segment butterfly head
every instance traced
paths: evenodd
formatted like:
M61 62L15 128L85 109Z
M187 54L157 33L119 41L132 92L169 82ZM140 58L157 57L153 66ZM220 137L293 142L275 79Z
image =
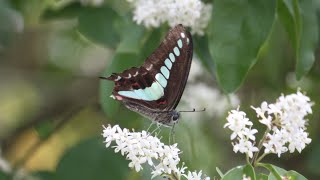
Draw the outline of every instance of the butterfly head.
M171 120L174 124L175 123L179 120L180 114L180 112L173 110L175 111L171 111Z
M160 112L155 113L155 119L154 119L155 121L167 126L171 126L177 123L180 117L180 112L173 110L172 111Z

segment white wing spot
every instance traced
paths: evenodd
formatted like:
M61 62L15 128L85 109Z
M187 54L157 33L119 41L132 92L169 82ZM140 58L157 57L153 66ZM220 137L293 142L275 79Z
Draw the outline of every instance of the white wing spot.
M146 68L149 72L153 67L153 64L150 65L150 66Z
M184 38L185 38L185 34L183 33L181 33L181 37Z
M115 78L115 81L119 81L121 78L119 75L116 80Z
M138 71L136 71L136 73L132 76L136 77L138 75Z
M110 95L111 98L116 99L114 95Z

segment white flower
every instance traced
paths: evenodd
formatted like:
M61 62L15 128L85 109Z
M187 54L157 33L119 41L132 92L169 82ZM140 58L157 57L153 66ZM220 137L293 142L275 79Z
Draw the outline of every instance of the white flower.
M246 176L244 173L243 176L242 180L251 180L251 177L250 176Z
M253 156L253 152L257 152L258 150L258 148L254 146L254 145L251 141L241 138L240 137L238 142L233 144L233 150L236 154L239 150L240 153L244 153L248 154L248 155L251 159Z
M139 24L143 24L146 28L153 27L158 27L164 23L168 23L172 27L178 24L182 24L186 26L191 27L192 31L191 32L196 34L203 35L211 16L212 5L208 4L208 6L199 0L164 0L160 1L156 0L127 0L133 7L133 19Z
M191 172L189 171L187 176L184 176L189 180L202 180L202 179L206 180L210 180L210 177L201 178L202 176L202 171L199 171L198 174L195 170L195 172Z
M127 128L121 129L118 124L112 127L109 124L106 128L105 126L102 134L105 139L106 147L110 147L111 143L114 142L117 144L111 147L115 149L115 152L119 152L129 160L129 167L134 169L138 172L142 170L142 164L148 163L152 168L152 178L157 176L164 175L170 175L174 174L179 176L187 176L184 174L186 167L182 166L181 168L177 167L180 161L179 155L181 151L177 148L177 144L171 145L169 146L162 143L159 138L152 136L146 131L138 132L130 132Z
M252 122L247 118L245 112L237 110L232 110L229 114L227 118L227 122L228 121L224 126L225 129L227 127L234 132L232 133L231 137L231 140L235 139L238 135L241 138L243 138L244 131L246 128L246 126L252 126Z
M305 118L305 116L312 113L312 104L309 97L303 94L298 90L297 93L284 96L283 94L278 98L276 103L272 104L268 104L264 101L259 108L252 107L256 112L259 119L260 123L265 124L271 132L267 134L267 138L263 145L265 148L264 153L274 153L278 155L278 157L289 150L290 153L293 153L296 149L299 153L304 149L307 144L311 143L311 139L307 137L309 133L305 132L306 128L307 121Z
M194 26L190 26L192 27L191 32L193 34L197 34L201 36L205 35L204 34L204 31L206 28L208 24L211 17L212 7L212 5L210 4L203 4L203 7L201 11L200 17L198 21L195 21L195 25Z
M231 140L236 140L232 143L233 145L233 149L236 154L238 152L243 153L247 154L251 159L253 157L253 153L258 151L258 148L254 146L255 136L253 135L259 132L255 129L251 128L253 124L246 116L245 112L241 111L237 110L232 110L229 114L227 118L226 118L228 122L224 125L224 128L228 127L228 128L234 132L231 135Z

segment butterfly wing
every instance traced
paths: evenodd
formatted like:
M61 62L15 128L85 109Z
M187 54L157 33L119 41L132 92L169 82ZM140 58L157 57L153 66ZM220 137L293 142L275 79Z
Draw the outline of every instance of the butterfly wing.
M170 30L169 32L158 48L148 57L143 66L147 69L153 68L157 71L150 71L151 77L156 77L160 72L167 80L167 85L164 89L164 95L161 102L166 104L164 110L170 110L175 109L179 102L185 87L188 77L191 65L192 58L193 52L193 46L191 34L181 25L177 25L177 26ZM159 81L161 81L161 76Z
M179 102L186 84L190 69L193 51L192 37L188 31L181 25L178 25L169 31L165 38L157 49L147 58L142 66L138 68L136 67L131 68L121 73L115 73L105 79L111 80L115 82L115 86L112 94L115 99L125 102L130 102L154 111L166 110L169 111L175 109Z

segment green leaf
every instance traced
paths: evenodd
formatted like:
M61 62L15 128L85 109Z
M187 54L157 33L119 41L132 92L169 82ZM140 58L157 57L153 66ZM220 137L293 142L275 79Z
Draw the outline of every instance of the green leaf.
M278 180L282 180L281 176L279 175L281 174L285 171L282 170L284 169L276 168L277 167L270 164L260 163L256 165L259 166L260 166L265 168L269 170L270 171L269 180L271 176L272 178L273 179Z
M130 22L130 23L126 25L122 33L123 33L122 37L123 37L120 43L117 48L117 53L126 53L139 54L141 49L142 41L144 34L144 28L141 26L137 25L132 22Z
M222 180L242 180L243 178L243 176L249 177L252 179L250 180L254 180L256 179L254 170L252 166L251 165L247 165L245 166L239 166L232 169L227 172L221 179Z
M107 47L115 48L118 44L120 40L120 35L117 28L119 21L120 23L120 18L116 12L112 9L108 7L102 7L98 8L86 8L85 10L81 11L81 13L78 20L79 21L78 28L79 32L83 34L85 37L94 42L97 43L101 44Z
M158 48L165 32L166 34L168 29L164 29L158 28L150 31L147 31L143 39L142 46L140 50L140 58L144 60L154 52L156 48Z
M315 4L313 0L306 1L302 0L301 2L300 0L300 6L302 23L301 30L300 41L296 63L296 76L299 81L311 68L315 60L315 55L314 55L318 39L318 29L319 25L317 21Z
M277 13L280 20L287 32L291 41L292 46L294 49L296 54L298 53L300 37L301 21L300 14L298 6L298 0L278 0L277 3Z
M250 165L246 165L243 170L243 175L244 173L246 177L250 177L252 179L250 180L255 180L256 178L255 172L253 166L249 164Z
M34 177L36 177L36 180L54 180L55 178L55 173L47 171L40 171L36 172L33 172L32 175Z
M199 58L206 69L213 75L215 74L215 69L214 62L211 55L210 54L208 44L208 38L207 36L203 36L201 37L195 36L194 39L194 49Z
M14 177L10 177L12 176L1 171L0 172L0 179L3 180L10 180Z
M128 163L123 156L119 153L115 153L113 149L105 147L102 137L88 140L77 145L73 147L64 154L61 160L58 165L56 172L56 179L63 180L69 180L74 179L78 180L99 179L127 179L129 172Z
M211 55L215 62L216 68L216 77L223 90L230 93L236 90L240 86L249 70L257 61L257 55L262 45L266 40L272 27L274 21L276 5L275 0L271 0L267 1L263 0L253 0L249 1L241 0L216 0L213 9L213 14L211 22L209 26L209 48Z
M51 20L64 19L73 18L77 18L78 16L86 7L83 6L79 3L81 2L73 2L63 7L47 9L42 13L41 18L43 20Z
M276 171L280 177L276 176L275 175L274 173L270 173L269 178L267 179L272 180L280 180L284 179L301 180L308 180L305 177L295 171L289 170L291 171L286 171L285 169L269 164L267 165L270 167L272 167L273 171Z

